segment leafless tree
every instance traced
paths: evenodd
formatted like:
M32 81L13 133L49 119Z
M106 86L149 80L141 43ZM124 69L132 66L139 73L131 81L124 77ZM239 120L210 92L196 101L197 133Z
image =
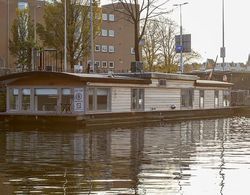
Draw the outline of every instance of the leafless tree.
M113 6L114 10L123 14L128 21L134 25L134 43L135 57L135 61L139 61L141 60L140 51L140 43L142 42L145 31L146 26L149 20L160 15L165 14L170 12L168 11L164 5L166 5L170 0L161 1L159 0L113 0Z

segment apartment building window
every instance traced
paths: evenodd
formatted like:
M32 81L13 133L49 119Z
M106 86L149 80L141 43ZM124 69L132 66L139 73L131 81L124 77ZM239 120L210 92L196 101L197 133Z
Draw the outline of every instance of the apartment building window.
M114 30L109 30L109 35L110 37L114 37Z
M95 65L96 67L100 67L100 61L95 61Z
M135 53L135 49L133 48L131 48L130 52L133 56Z
M101 46L100 45L96 45L95 48L96 53L97 52L101 51Z
M114 14L109 14L109 21L114 21L114 18L115 20Z
M115 50L114 46L110 45L109 48L109 52L111 53L115 52Z
M107 61L102 61L102 68L107 68Z
M108 34L107 30L106 29L102 29L102 36L107 36Z
M107 45L102 45L102 52L107 52Z
M18 2L18 8L19 10L23 10L28 8L28 2Z
M102 15L102 20L106 21L108 19L108 15L104 13Z
M112 68L113 70L114 66L114 61L109 61L109 68Z

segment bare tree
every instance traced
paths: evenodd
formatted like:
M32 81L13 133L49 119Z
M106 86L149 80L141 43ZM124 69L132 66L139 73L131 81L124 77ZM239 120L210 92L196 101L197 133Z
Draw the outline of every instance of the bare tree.
M149 71L155 70L153 71L168 72L175 72L178 70L178 66L179 54L176 53L175 48L175 36L177 33L177 26L174 21L170 19L162 17L160 17L153 20L150 20L146 28L144 37L145 39L145 44L143 48L143 56L144 60L148 66ZM196 52L192 51L189 53L184 53L183 55L184 63L191 63L195 60L200 58L200 55Z
M144 37L145 43L143 47L143 59L145 66L146 69L150 71L152 71L154 70L154 66L158 60L159 56L160 46L160 40L161 38L159 28L159 22L154 20L150 20L152 21L149 21L146 27Z
M171 20L167 18L162 18L164 17L160 18L159 19L160 39L160 48L161 53L159 61L160 61L165 68L167 72L170 72L175 71L177 63L175 48L175 38L177 26L174 21Z
M162 2L159 1L161 0L113 0L113 6L114 10L121 13L125 16L128 21L134 25L134 41L135 59L136 61L140 61L141 56L140 55L140 49L139 47L145 33L146 26L148 22L149 19L153 18L166 13L170 12L165 10L167 8L163 9L164 5L170 0L166 0Z

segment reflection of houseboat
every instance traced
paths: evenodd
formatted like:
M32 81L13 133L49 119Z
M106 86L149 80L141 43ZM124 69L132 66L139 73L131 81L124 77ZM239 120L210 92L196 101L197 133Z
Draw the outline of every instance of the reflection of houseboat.
M90 124L99 122L103 123L124 122L151 120L177 119L194 117L209 116L215 116L229 114L233 110L229 106L229 91L232 84L224 82L201 80L196 76L190 75L169 74L159 73L131 73L115 75L111 74L102 75L100 74L85 74L67 73L45 72L25 72L0 77L1 84L6 88L6 111L0 115L8 121L12 119L16 121L19 118L37 120L37 121L47 119L63 120L72 119L81 123L86 123Z

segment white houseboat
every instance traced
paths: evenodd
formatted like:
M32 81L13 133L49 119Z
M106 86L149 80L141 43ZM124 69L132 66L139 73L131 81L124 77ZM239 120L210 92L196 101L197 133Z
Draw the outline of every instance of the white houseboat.
M1 86L6 90L6 110L0 114L5 121L18 120L19 117L21 122L25 119L34 121L55 119L56 121L60 118L64 121L71 119L86 124L108 123L123 122L154 120L161 120L191 118L223 115L228 114L233 110L230 106L230 93L231 83L206 80L200 80L197 76L191 75L156 73L137 73L115 74L89 74L69 73L47 72L37 71L39 72L26 72L13 74L0 77Z

